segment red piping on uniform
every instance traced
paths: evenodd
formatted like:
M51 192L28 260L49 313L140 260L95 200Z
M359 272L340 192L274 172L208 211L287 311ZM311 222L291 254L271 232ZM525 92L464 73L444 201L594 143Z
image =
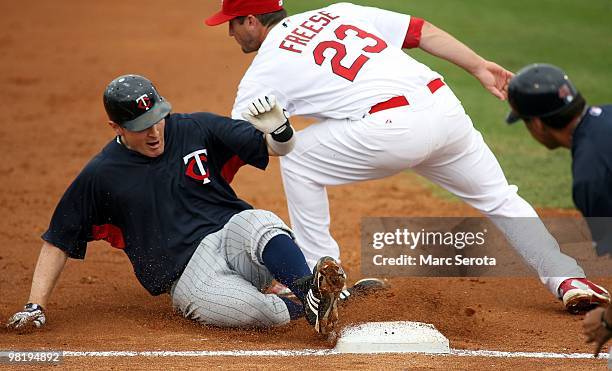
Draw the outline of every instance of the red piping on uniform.
M381 111L393 108L409 105L409 103L407 99L403 96L396 96L384 102L379 103L371 107L370 111L368 112L371 114Z
M371 107L369 113L372 114L381 111L393 108L410 105L408 101L404 96L397 96L385 101L377 104ZM436 92L440 88L446 84L439 78L428 82L427 86L432 94Z
M223 167L221 171L221 175L225 180L228 184L231 183L235 175L240 168L246 164L245 162L240 159L236 154L226 162Z
M440 88L446 84L439 78L434 80L433 80L427 84L428 87L432 94L434 93Z
M126 247L124 239L123 234L120 228L114 225L110 224L106 224L102 225L93 225L92 230L93 240L104 240L110 243L115 248L123 249Z
M422 29L425 21L423 19L415 17L411 17L408 29L403 43L402 48L415 48L419 46L421 38L422 33Z

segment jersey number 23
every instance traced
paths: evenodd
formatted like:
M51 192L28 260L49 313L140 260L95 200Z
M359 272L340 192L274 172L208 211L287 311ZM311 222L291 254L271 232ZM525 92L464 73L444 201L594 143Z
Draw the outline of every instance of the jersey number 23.
M367 53L379 53L387 48L387 43L377 36L367 32L353 25L341 25L333 32L339 41L332 40L319 43L315 48L313 52L315 61L320 67L325 60L324 52L330 48L336 51L335 55L331 58L331 66L332 70L335 74L344 78L352 82L354 80L361 69L370 58L362 54L354 61L350 67L344 67L341 63L343 59L347 56L347 50L345 44L339 42L346 39L348 30L356 32L356 37L363 39L370 39L377 42L373 45L364 47L362 50Z

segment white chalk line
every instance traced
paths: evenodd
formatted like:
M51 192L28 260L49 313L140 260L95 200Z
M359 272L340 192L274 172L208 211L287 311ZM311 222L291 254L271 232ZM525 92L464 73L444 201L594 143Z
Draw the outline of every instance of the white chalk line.
M232 357L284 357L307 356L324 356L345 354L348 355L352 354L357 355L366 353L341 353L333 349L302 349L298 350L238 350L216 351L63 351L64 357L221 357L225 356ZM514 352L483 350L473 350L451 349L450 353L420 353L416 352L410 354L419 354L437 356L485 357L494 358L527 358L550 359L594 359L593 353L565 353L543 352ZM609 353L600 353L598 359L605 360L609 358ZM378 353L381 354L407 354L405 353Z
M543 352L510 352L502 351L480 350L471 350L451 349L450 355L461 356L484 357L494 357L517 358L544 358L567 359L595 359L594 355L591 353L565 353ZM609 359L609 354L607 353L600 353L598 359Z

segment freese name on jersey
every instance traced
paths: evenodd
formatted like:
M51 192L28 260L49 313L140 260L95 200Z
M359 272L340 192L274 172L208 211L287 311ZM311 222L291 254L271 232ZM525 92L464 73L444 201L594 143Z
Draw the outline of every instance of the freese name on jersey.
M325 11L319 11L317 14L312 16L303 22L284 38L278 48L297 53L301 53L304 51L301 47L305 46L327 26L331 23L332 20L340 18Z

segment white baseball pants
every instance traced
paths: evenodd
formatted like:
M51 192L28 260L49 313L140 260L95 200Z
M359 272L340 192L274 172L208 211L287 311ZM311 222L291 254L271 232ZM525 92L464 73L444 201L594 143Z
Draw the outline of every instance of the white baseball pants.
M286 304L275 294L262 294L261 290L270 284L273 278L271 274L263 264L262 253L265 246L272 238L280 234L292 235L291 231L279 217L269 211L259 210L245 210L233 216L221 230L207 236L202 240L181 276L170 290L174 307L186 317L210 325L224 327L269 327L283 325L291 320Z
M411 105L389 109L365 116L359 120L340 120L328 119L312 125L298 133L296 148L289 154L281 158L281 170L293 232L310 266L314 266L319 257L326 255L339 259L339 248L329 231L330 219L326 185L338 185L386 177L410 169L445 188L492 219L530 266L536 270L542 281L554 295L558 296L558 286L568 277L584 277L584 273L574 259L562 253L555 239L550 235L532 207L517 194L517 187L508 183L499 164L450 88L444 86L433 94L431 104L416 106ZM530 217L529 223L515 219Z

